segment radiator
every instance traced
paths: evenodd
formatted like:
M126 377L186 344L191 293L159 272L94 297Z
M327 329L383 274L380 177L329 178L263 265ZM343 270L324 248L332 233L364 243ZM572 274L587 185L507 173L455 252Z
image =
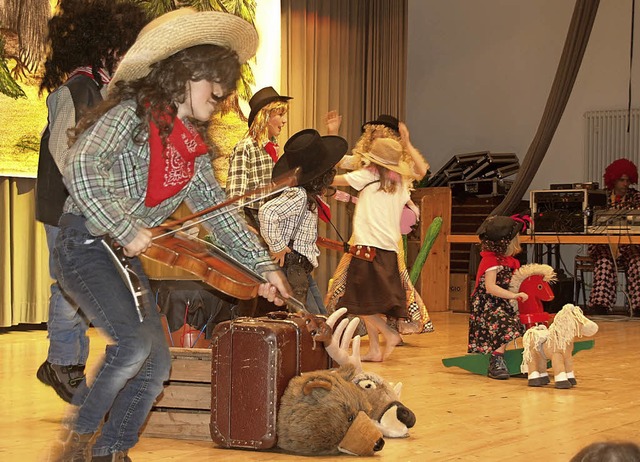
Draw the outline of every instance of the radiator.
M629 132L626 132L630 113L626 110L615 110L593 111L584 113L585 123L585 181L597 182L604 188L603 177L605 168L613 161L622 157L628 158L640 167L640 109L631 109Z

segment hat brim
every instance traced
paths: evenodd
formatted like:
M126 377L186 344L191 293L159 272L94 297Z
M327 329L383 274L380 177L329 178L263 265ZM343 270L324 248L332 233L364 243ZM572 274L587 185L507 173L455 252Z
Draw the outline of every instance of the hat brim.
M338 136L333 136L329 135L321 138L324 145L327 151L327 155L319 158L310 159L304 158L310 161L300 165L299 159L294 159L287 156L285 152L275 164L272 173L272 179L275 179L296 168L301 167L301 172L298 179L298 185L303 185L322 175L331 169L334 168L346 153L348 149L348 144L345 139Z
M359 154L371 162L388 169L389 170L396 172L403 176L411 177L415 177L415 173L409 165L405 161L400 161L397 165L386 163L382 161L376 157L372 156L371 153L362 151L354 151Z
M258 36L256 30L250 23L235 15L217 11L210 11L198 12L194 10L182 12L187 8L171 12L157 18L158 24L147 31L143 30L136 41L124 56L109 84L109 92L113 89L118 81L130 81L142 78L149 74L151 65L169 57L180 51L197 45L210 44L226 47L235 51L238 56L239 63L243 63L255 55L258 44Z
M251 128L253 121L260 110L269 104L276 101L280 101L285 102L294 98L289 96L274 95L274 96L266 98L260 102L262 103L251 111L248 118L248 127Z

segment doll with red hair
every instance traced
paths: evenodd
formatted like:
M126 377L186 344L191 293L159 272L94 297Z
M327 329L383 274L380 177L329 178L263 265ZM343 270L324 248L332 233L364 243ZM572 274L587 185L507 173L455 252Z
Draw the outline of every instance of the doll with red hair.
M608 314L616 300L617 268L621 267L626 268L627 286L632 315L640 316L640 245L625 245L613 246L600 244L589 246L588 251L594 262L593 286L589 298L589 311L593 314ZM609 194L608 207L620 210L621 215L625 210L640 209L640 192L629 186L638 182L638 173L636 165L628 159L622 158L613 162L605 169L604 178L604 183Z

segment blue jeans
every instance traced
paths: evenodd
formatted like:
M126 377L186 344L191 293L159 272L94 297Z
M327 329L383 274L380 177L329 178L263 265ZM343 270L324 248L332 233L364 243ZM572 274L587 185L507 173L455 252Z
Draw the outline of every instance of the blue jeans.
M53 253L56 265L56 276L64 290L78 302L93 325L101 329L111 340L106 350L105 358L91 386L78 390L73 399L73 404L80 406L72 429L80 434L95 433L108 412L108 417L93 448L93 456L99 456L130 449L137 443L139 432L156 398L163 391L163 384L168 378L171 365L169 350L148 281L137 258L130 259L132 268L140 277L145 294L146 317L140 322L136 309L133 296L123 281L102 240L89 234L81 217L65 214L60 221L60 230Z
M51 363L64 366L75 365L85 365L89 354L89 338L87 334L88 326L84 319L78 311L77 307L62 290L56 280L51 286L50 291L48 321L47 325L49 342L49 347L47 360ZM49 266L51 277L55 280L55 271L52 253L59 228L44 224L49 252Z
M306 301L307 308L310 313L317 314L322 314L326 315L327 313L326 307L324 305L323 298L320 292L319 287L317 283L310 273L308 276L309 282L309 286L307 294Z

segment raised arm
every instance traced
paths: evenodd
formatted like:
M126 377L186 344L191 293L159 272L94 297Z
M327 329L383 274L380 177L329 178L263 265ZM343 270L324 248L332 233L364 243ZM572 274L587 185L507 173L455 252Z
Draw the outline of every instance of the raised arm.
M429 164L422 155L411 143L410 138L409 131L405 123L401 122L399 124L399 131L402 143L414 162L414 170L416 179L420 180L425 176L430 166Z

